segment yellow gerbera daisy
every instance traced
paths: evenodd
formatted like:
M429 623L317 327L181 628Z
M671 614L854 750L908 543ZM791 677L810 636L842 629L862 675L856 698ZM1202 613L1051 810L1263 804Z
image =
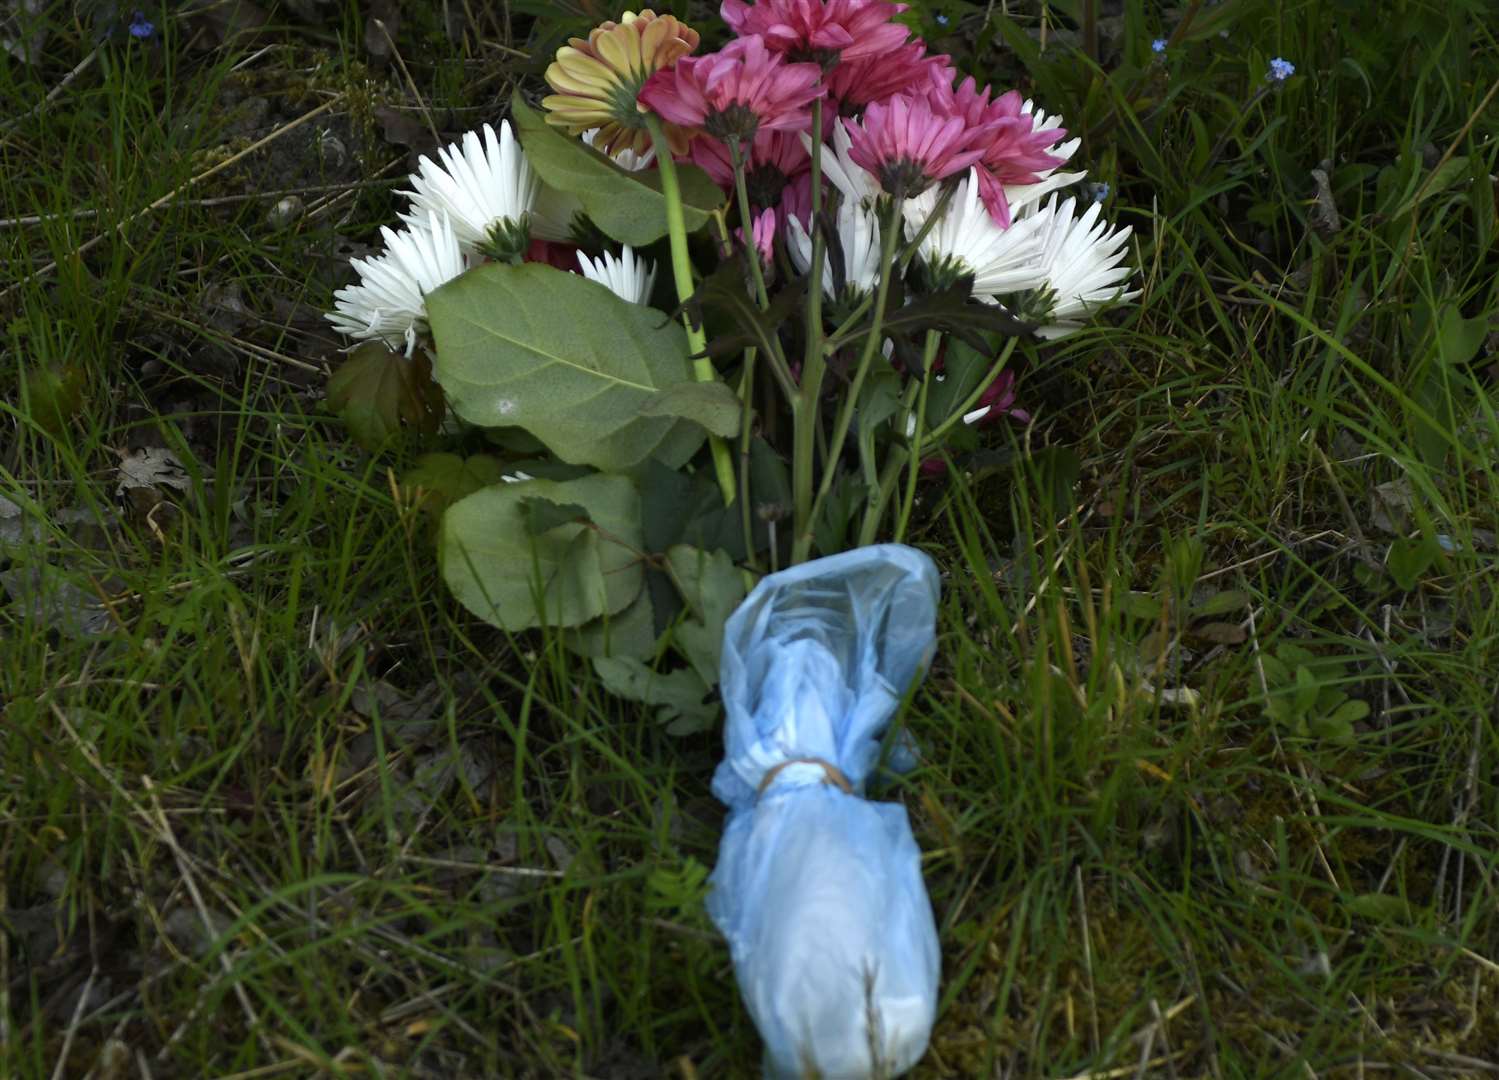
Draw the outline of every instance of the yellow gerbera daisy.
M544 76L555 93L543 100L547 122L577 135L591 129L599 129L592 144L612 157L626 150L642 155L652 146L642 110L637 106L637 96L650 75L694 51L700 40L697 32L670 15L659 15L649 10L624 13L618 22L608 21L591 30L588 39L574 38L559 50ZM668 136L678 153L684 148L692 133L667 124Z

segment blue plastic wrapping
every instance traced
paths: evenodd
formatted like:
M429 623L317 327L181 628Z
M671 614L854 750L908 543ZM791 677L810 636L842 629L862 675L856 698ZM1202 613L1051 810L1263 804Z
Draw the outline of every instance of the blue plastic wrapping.
M909 685L923 673L934 649L938 575L929 557L909 547L883 544L817 560L764 578L726 622L719 680L726 711L726 755L714 776L713 792L731 807L707 904L709 913L728 940L743 999L765 1042L764 1073L772 1079L893 1077L913 1066L925 1051L935 1013L940 959L933 914L920 873L919 854L903 805L865 801L863 788L878 760L880 737Z

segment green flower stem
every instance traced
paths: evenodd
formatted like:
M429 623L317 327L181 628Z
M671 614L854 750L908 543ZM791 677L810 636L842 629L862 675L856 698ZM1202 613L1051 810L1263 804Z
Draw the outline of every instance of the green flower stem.
M932 212L928 215L921 227L909 242L900 259L900 267L903 272L918 253L920 245L945 212L953 197L956 190L956 184L950 183L944 185Z
M886 463L880 473L876 490L872 492L866 505L857 546L866 546L874 543L877 537L879 525L909 452L906 447L894 446L888 451Z
M799 536L810 531L816 441L820 430L818 425L820 396L826 368L822 319L822 276L825 240L818 223L822 200L821 194L822 102L820 97L813 104L811 168L812 217L810 222L813 242L812 259L807 296L805 346L799 398L793 404L793 453L792 470L794 535Z
M1004 369L1019 340L1018 336L1011 336L988 372L975 388L954 412L915 446L917 455L929 445L938 442L964 415L975 407L982 394Z
M734 175L741 227L757 300L762 312L769 307L769 300L757 244L753 234L753 218L748 198L743 156L739 140L735 138L728 142Z
M665 200L672 265L679 302L686 306L695 292L692 268L687 246L687 236L680 189L670 147L658 119L648 112L646 119L656 150L663 195ZM710 358L706 354L706 336L702 326L695 323L689 309L683 315L696 381L713 383L717 377ZM709 434L709 443L718 482L726 505L732 505L737 496L732 457L727 444L717 435Z
M905 493L893 540L903 542L914 505L916 488L921 461L920 449L923 439L923 429L929 390L933 376L934 363L940 342L940 334L929 330L926 337L923 358L923 371L917 403L914 413L915 425L911 442L912 450Z
M757 354L756 348L750 347L744 351L744 362L741 373L740 397L742 404L738 475L741 525L746 547L748 568L759 574L760 567L754 541L753 518L749 485L753 426L753 413L752 406Z
M899 234L900 202L891 197L883 234L879 281L877 286L871 326L853 379L840 406L828 447L824 470L808 515L798 530L792 553L792 564L800 563L808 557L813 539L813 524L826 499L837 471L837 460L845 443L857 401L875 356L880 352L883 325L897 240Z

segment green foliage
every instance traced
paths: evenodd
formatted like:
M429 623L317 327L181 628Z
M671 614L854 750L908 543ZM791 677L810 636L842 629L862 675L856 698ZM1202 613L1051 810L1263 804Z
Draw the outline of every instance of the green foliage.
M642 174L626 171L595 150L547 125L539 114L527 106L518 91L511 101L511 114L529 161L543 180L555 190L574 196L597 227L614 240L637 247L652 243L667 233L666 203L659 188L659 173ZM692 232L707 222L709 213L721 205L724 196L708 176L696 167L682 166L678 170L683 194L685 223Z
M1345 670L1346 662L1341 658L1320 656L1305 648L1288 642L1280 645L1274 653L1263 655L1260 660L1266 684L1265 713L1296 736L1315 736L1337 742L1350 742L1354 736L1354 724L1369 715L1370 707L1367 701L1351 698L1343 688L1348 680Z
M655 453L669 454L674 465L689 457L702 438L674 437L675 415L647 412L647 407L660 407L659 393L689 380L685 335L680 327L651 309L626 302L593 281L537 264L518 266L488 264L447 283L427 300L437 351L437 374L455 413L472 424L517 427L529 432L565 462L616 471L636 466Z
M445 412L442 391L432 379L430 359L422 353L406 356L372 340L356 347L329 380L327 392L329 408L342 419L355 439L366 449L377 450L406 435L429 436L437 432Z
M455 596L476 615L510 632L540 626L575 627L629 607L642 588L640 500L631 482L623 477L598 475L562 483L539 480L486 487L454 503L443 516L439 546L443 577Z

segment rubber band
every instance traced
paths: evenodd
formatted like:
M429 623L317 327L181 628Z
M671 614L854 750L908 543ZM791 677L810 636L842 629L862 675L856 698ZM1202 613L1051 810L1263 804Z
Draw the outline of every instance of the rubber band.
M822 783L836 787L846 794L853 795L852 788L846 776L837 766L823 759L812 757L800 757L789 759L779 763L767 771L761 781L757 791L757 797L764 794L781 771L793 764L808 764L820 766L824 771Z

